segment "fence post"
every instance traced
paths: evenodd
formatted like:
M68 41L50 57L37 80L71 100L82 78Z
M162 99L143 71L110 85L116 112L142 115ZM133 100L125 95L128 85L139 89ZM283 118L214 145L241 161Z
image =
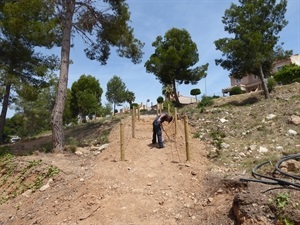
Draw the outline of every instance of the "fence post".
M175 126L175 135L177 135L177 125L178 121L177 118L178 120L177 115L177 107L174 108L174 112Z
M186 160L189 161L190 161L190 156L189 141L189 134L188 129L189 131L188 126L188 119L187 114L184 118L184 122L185 134L186 150Z
M138 122L140 119L140 106L138 106Z
M135 106L133 106L132 113L132 138L135 138L135 109L136 111Z
M121 120L120 127L120 147L121 157L121 161L124 161L125 159L124 143L124 128L123 123Z

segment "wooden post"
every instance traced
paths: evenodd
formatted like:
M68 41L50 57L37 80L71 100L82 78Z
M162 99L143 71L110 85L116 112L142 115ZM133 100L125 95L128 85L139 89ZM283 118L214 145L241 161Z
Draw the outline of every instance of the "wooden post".
M121 161L124 161L125 159L124 143L124 128L123 123L121 120L120 127L120 147L121 157Z
M174 110L174 114L175 124L175 135L177 135L178 119L177 121L178 117L177 119L177 109L175 106Z
M140 106L138 106L138 122L140 119Z
M132 138L135 138L135 109L136 111L135 106L133 106L132 115Z
M162 111L162 103L158 104L160 105L160 112L159 112L161 115Z
M186 148L186 160L189 161L190 161L190 156L189 141L189 134L188 129L189 131L188 126L188 119L187 114L184 119L185 136Z

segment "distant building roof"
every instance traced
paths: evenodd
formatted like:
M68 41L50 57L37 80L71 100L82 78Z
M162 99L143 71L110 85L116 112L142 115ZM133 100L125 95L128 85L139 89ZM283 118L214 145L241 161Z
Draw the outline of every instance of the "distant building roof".
M196 101L195 97L180 96L178 96L179 100L180 103L183 104L191 104L196 102Z

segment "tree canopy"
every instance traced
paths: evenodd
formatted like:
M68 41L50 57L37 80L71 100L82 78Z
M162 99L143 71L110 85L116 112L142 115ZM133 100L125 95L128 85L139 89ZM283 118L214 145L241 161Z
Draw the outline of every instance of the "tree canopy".
M74 45L70 42L76 34L82 37L86 47L84 51L86 55L89 59L97 61L105 65L110 55L111 46L116 48L118 56L129 58L134 63L139 63L143 54L141 50L144 44L134 37L133 30L128 24L130 20L130 15L128 6L124 0L110 1L103 0L101 1L79 0L58 1L38 0L5 0L0 2L0 14L1 42L3 39L3 35L11 38L10 43L7 45L14 48L27 44L34 46L51 48L52 46L57 45L61 47L61 53L59 79L56 100L52 112L51 117L53 148L54 152L58 152L63 151L64 143L63 120L63 115L67 93L67 89L70 58L70 48ZM9 92L3 96L4 101L8 101ZM11 66L7 68L14 68L13 73L19 66ZM24 57L20 50L16 55ZM3 74L3 67L0 67L0 73ZM10 89L10 84L5 88ZM17 58L15 62L19 63ZM0 125L3 127L0 119ZM28 48L29 51L33 50Z
M145 64L146 71L149 73L153 73L157 78L163 85L172 85L173 87L175 99L177 104L180 104L177 93L176 88L176 82L179 84L197 84L200 79L206 76L206 72L208 68L208 64L203 65L192 68L199 60L198 50L196 44L192 40L190 35L186 29L182 29L173 28L166 32L165 37L158 36L152 44L152 46L156 48L154 53L150 57L150 58Z
M130 106L135 100L135 94L131 91L126 91L126 97L125 101L129 103Z
M164 102L164 98L161 96L160 95L157 99L157 103L160 104Z
M101 102L101 96L103 92L103 91L98 80L94 77L90 75L81 75L79 79L71 85L71 98L70 102L73 115L76 116L80 115L83 116L94 114L100 110Z
M54 42L54 32L51 32L55 24L49 17L52 11L48 11L46 5L42 0L25 0L17 1L7 0L0 3L0 71L1 75L0 80L0 85L6 88L1 94L2 107L0 119L0 142L2 142L2 136L5 123L8 106L19 96L25 99L34 100L37 96L37 88L47 86L46 75L51 71L56 70L58 59L53 56L48 57L36 52L35 47L44 45L50 48ZM39 15L42 11L43 13Z
M201 94L201 90L198 88L194 88L196 89L192 89L190 92L190 94L196 97L196 102L197 100L197 95Z
M230 75L235 77L240 78L249 74L254 74L259 76L262 83L262 87L266 98L269 98L269 94L266 83L267 76L271 74L271 67L273 61L278 54L276 53L276 49L281 49L276 46L279 39L279 33L288 23L285 19L287 0L239 0L239 5L231 4L231 7L225 11L222 21L226 31L233 36L230 38L222 38L215 41L216 49L221 51L224 58L217 59L215 63L230 71Z
M108 82L107 84L107 88L106 97L109 102L113 104L114 113L117 105L126 101L131 94L133 92L128 92L128 90L126 90L126 86L125 84L119 76L114 75ZM133 96L134 98L134 95Z
M59 19L55 15L55 1L39 0L21 0L17 1L13 0L2 0L2 4L0 4L0 26L2 29L2 33L6 36L14 37L16 40L20 40L24 41L29 42L34 46L42 46L50 48L55 44L59 44L61 39L61 29L58 28L59 24Z
M173 85L167 84L169 85L163 85L162 89L162 93L165 97L166 99L170 101L171 100L171 96L174 96L174 90Z
M50 119L51 111L53 107L56 95L57 77L53 75L49 77L47 83L49 84L45 87L35 87L24 85L20 91L22 94L18 93L18 97L14 99L14 107L15 113L13 117L6 120L4 128L4 138L7 134L12 135L17 135L22 138L27 137L31 137L35 135L39 134L44 131L49 131L50 127ZM11 133L7 133L8 130Z
M67 1L55 1L55 17L60 21L58 28L61 28L62 37L61 42L61 63L58 88L58 93L51 117L53 148L54 152L63 152L64 142L63 121L64 103L67 93L67 87L70 58L71 38L75 33L80 34L87 47L83 50L89 59L97 61L105 65L109 57L111 47L115 47L119 56L129 58L135 63L141 62L142 52L141 50L144 44L134 37L132 28L127 24L130 20L130 15L128 6L124 0L110 1L103 0L101 1L79 0L78 1L72 0Z

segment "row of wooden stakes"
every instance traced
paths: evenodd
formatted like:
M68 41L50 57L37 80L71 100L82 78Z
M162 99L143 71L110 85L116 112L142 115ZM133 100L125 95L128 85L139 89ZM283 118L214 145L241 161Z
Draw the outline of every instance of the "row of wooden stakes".
M190 150L189 135L188 118L186 114L184 117L184 126L186 153L186 161L190 161ZM121 157L121 161L125 161L125 157L124 140L124 125L122 121L120 123L120 147ZM140 120L140 111L138 106L137 110L134 106L131 113L132 121L132 138L135 138L135 129L136 117L138 117L138 120ZM178 115L176 106L174 109L174 117L173 115L175 126L175 138L178 132ZM168 104L168 113L170 116L170 108ZM157 116L160 112L161 114L161 107L159 112L157 109ZM169 136L167 134L168 139L171 140ZM136 116L136 110L138 115Z

